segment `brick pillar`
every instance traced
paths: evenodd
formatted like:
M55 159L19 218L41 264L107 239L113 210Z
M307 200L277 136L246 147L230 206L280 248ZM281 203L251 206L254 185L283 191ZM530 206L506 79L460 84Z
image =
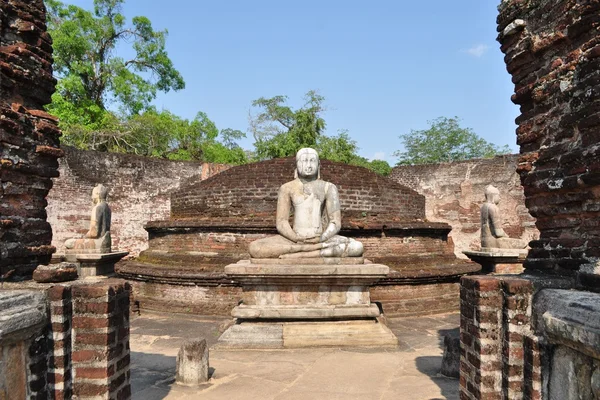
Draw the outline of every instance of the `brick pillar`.
M124 400L130 398L129 343L129 299L130 289L129 284L122 281L106 281L98 284L73 287L73 352L72 356L73 370L73 393L79 399L95 398Z
M461 359L460 392L461 400L490 399L514 400L519 399L541 399L541 355L539 339L532 330L531 321L534 286L532 280L507 276L468 276L461 279Z
M49 288L47 292L50 303L50 314L49 345L50 357L48 367L48 374L47 379L49 387L50 398L59 400L72 398L71 348L72 338L71 334L72 312L72 292L71 287L58 285Z
M502 356L501 352L502 344L502 307L503 299L500 280L490 276L469 276L461 278L461 356L460 379L460 400L490 399L501 399L502 371Z

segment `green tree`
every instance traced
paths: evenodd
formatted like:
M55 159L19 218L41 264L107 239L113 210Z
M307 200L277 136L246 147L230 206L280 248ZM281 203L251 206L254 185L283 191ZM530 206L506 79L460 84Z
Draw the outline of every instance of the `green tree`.
M120 11L124 0L94 0L94 12L72 5L66 5L56 0L47 0L49 31L53 39L54 70L59 79L56 91L48 108L50 112L59 117L66 141L78 145L85 141L91 131L104 130L104 138L111 132L117 132L109 122L114 120L107 106L118 109L121 119L135 115L147 109L157 93L183 89L185 84L180 74L174 67L165 49L166 31L155 31L149 19L142 16L135 16L129 25ZM88 144L92 149L105 150L122 144L119 138ZM131 42L133 56L127 59L117 56L115 49ZM70 134L79 135L71 140Z
M498 155L510 153L510 149L507 145L500 147L488 142L479 136L470 128L462 128L459 124L459 117L452 118L441 117L429 122L430 128L423 130L412 130L407 134L400 135L405 151L396 151L393 155L399 158L398 165L433 163L458 161L476 158L488 158Z
M255 155L259 160L290 156L302 147L315 147L318 139L325 129L325 122L320 114L324 111L323 104L324 98L315 91L309 91L305 96L305 103L303 107L295 111L285 104L288 96L277 96L270 98L260 98L252 102L252 106L261 110L255 115L250 115L250 130L255 140Z

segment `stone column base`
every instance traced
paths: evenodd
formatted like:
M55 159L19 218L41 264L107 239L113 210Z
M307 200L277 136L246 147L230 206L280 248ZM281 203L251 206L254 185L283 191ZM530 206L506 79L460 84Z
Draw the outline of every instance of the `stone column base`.
M114 268L115 264L124 257L130 253L126 251L114 251L110 253L71 254L73 253L68 253L64 255L57 255L53 256L53 263L59 260L65 260L77 264L78 277L81 279L83 278L97 276L111 276L115 273Z
M397 348L398 339L383 322L379 308L370 301L369 287L389 273L388 266L370 263L367 259L344 259L256 260L239 262L225 267L226 275L242 286L242 303L233 309L232 314L236 321L219 339L217 348L275 349L316 347L362 347Z
M215 348L220 349L282 349L328 347L365 347L389 349L394 349L398 347L398 339L386 325L375 319L368 320L332 321L273 322L251 322L243 321L232 326L222 334Z
M463 251L463 254L467 255L471 260L481 265L482 267L481 273L498 274L519 274L524 271L523 264L527 256L528 250L524 249L509 249L487 248L483 248L479 251Z

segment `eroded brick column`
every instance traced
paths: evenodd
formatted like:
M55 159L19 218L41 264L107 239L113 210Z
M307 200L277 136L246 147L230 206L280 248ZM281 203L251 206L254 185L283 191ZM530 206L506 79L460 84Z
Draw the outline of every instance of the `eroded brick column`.
M72 325L72 292L71 287L59 285L50 288L47 292L50 305L49 352L51 352L49 360L48 371L48 378L49 392L52 398L57 400L68 399L72 398L72 380L71 361L72 337L71 333Z
M600 2L596 0L529 0L503 0L499 6L498 27L499 37L507 68L515 85L512 101L520 106L521 114L516 120L518 127L516 133L521 155L517 167L524 189L526 204L540 231L540 239L531 243L531 250L524 267L562 275L575 275L579 270L584 285L597 288L600 280L600 109Z
M500 400L527 399L541 399L541 363L540 338L534 334L531 323L534 286L532 280L507 276L472 276L461 279L461 370L460 383L461 399L496 399Z
M129 311L129 301L130 289L129 284L122 281L109 281L93 285L77 286L73 287L73 351L72 355L73 375L73 394L79 399L97 398L122 400L130 398Z
M52 50L50 37L46 31L45 8L42 0L12 0L0 2L0 198L0 279L17 280L29 277L37 265L48 263L55 248L51 246L52 230L46 219L46 196L52 185L52 177L58 176L58 159L63 153L59 146L59 132L55 118L44 111L44 106L50 102L56 81L52 75Z
M502 387L502 317L503 301L501 281L495 277L487 276L476 276L461 278L461 312L460 331L461 339L460 396L461 400L492 399L501 399Z

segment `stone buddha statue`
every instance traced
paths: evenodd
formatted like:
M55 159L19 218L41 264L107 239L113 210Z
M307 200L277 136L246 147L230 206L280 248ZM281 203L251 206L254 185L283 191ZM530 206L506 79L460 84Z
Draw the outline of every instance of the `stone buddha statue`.
M111 237L110 233L111 217L111 211L106 201L108 193L108 188L99 183L92 191L92 200L94 205L91 212L90 227L84 238L75 238L66 240L65 247L68 253L111 253Z
M341 212L338 191L335 185L320 179L320 164L317 152L311 148L303 148L296 153L296 166L295 179L281 186L278 193L276 220L276 225L279 235L269 237L252 242L249 247L250 256L254 258L306 258L329 257L360 257L363 253L363 244L353 239L337 235L341 228ZM290 224L290 216L293 211L293 225Z
M500 219L500 212L497 205L500 200L500 195L498 189L491 185L488 185L485 190L485 195L486 201L481 208L481 248L488 248L517 249L523 249L527 247L527 242L521 239L509 238L501 227L502 223Z

